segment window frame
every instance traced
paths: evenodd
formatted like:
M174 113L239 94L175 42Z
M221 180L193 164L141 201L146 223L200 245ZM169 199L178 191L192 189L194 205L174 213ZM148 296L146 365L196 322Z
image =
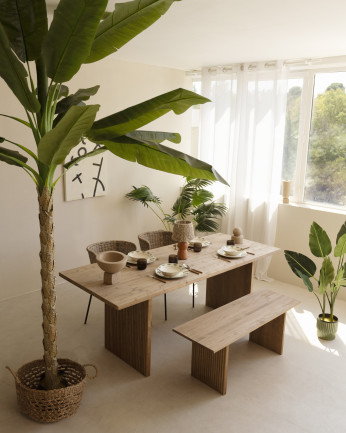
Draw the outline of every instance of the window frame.
M339 206L331 204L309 201L304 200L304 194L308 160L309 142L313 108L315 80L315 75L321 73L333 73L342 72L346 73L346 64L338 66L313 67L298 71L288 71L288 79L303 79L299 123L297 149L296 164L293 182L293 189L291 199L293 203L300 205L338 210L344 210L344 206Z

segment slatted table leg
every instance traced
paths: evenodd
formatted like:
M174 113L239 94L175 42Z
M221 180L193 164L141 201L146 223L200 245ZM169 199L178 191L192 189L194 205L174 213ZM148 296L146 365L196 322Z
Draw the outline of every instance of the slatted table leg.
M116 310L105 304L105 347L137 370L145 376L150 376L151 346L151 330L152 308L152 301L149 300L121 310Z
M211 277L207 279L206 294L206 305L212 308L217 308L250 293L252 291L253 277L253 263L250 263L243 266L236 268L215 276Z

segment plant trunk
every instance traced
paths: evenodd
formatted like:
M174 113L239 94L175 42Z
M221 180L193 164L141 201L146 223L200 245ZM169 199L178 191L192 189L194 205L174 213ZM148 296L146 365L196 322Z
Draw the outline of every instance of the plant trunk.
M54 264L54 244L53 221L53 193L50 193L48 188L44 187L42 194L38 196L39 204L40 240L41 279L42 283L41 294L42 294L43 334L44 357L45 369L45 375L41 384L43 388L48 390L55 389L60 387L60 380L58 376L57 348L56 333L56 298L55 287Z

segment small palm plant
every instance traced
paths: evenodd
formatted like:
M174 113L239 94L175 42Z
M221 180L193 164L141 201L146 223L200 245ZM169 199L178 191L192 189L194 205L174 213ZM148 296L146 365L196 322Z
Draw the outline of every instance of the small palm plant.
M219 226L217 219L226 213L227 207L222 203L218 203L214 201L213 193L205 189L213 183L213 181L198 178L186 177L185 183L179 196L176 200L172 207L172 214L165 213L161 205L162 201L154 194L148 186L137 187L133 186L133 190L125 195L128 199L139 202L144 206L150 208L153 212L160 220L166 230L171 230L173 223L178 219L184 220L189 218L193 221L196 231L203 232L215 232ZM151 204L155 205L156 210Z
M159 219L163 225L166 230L171 230L171 225L169 221L167 221L167 217L170 217L164 211L161 205L162 202L160 198L154 195L150 188L144 185L140 187L133 186L133 190L124 196L131 200L139 202L145 207L149 208Z
M285 257L291 269L298 277L302 279L304 284L308 289L317 298L322 312L321 319L327 322L334 322L338 320L334 315L334 309L337 296L341 287L346 286L346 263L343 261L346 253L346 220L337 235L334 251L329 237L322 227L315 222L312 223L309 236L309 246L311 252L314 256L323 259L318 278L315 275L317 268L316 264L308 257L300 253L287 250L284 251ZM339 258L336 270L329 255L333 252L335 258ZM328 306L329 312L326 311Z

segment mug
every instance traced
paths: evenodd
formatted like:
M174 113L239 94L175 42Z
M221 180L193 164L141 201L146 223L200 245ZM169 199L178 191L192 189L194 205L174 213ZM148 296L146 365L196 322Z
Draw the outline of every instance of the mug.
M169 263L178 263L178 258L177 254L170 254L168 259Z
M143 258L139 258L137 261L137 266L138 270L142 270L146 269L147 265L147 259Z
M200 242L195 242L193 248L195 252L200 252L202 249L202 243Z

